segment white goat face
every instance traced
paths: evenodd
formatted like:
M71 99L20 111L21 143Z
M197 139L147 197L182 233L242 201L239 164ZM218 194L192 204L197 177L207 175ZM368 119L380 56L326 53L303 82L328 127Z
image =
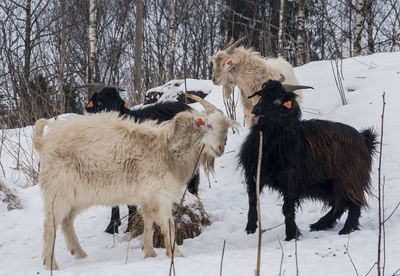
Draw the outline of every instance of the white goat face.
M214 71L212 76L212 80L215 85L221 85L223 81L223 72L225 64L229 59L229 55L224 51L220 51L212 57L210 58L214 65Z
M204 136L203 141L205 146L203 151L214 157L220 157L224 153L227 137L228 131L230 127L236 127L236 122L229 119L219 111L217 111L207 115L206 125L207 131Z

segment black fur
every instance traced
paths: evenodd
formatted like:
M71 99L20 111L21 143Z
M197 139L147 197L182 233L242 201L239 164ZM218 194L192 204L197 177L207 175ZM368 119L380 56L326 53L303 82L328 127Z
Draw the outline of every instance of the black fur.
M249 200L248 222L246 228L247 234L254 233L257 227L256 188L255 180L258 156L259 138L259 131L263 131L263 151L261 167L260 183L261 189L268 187L278 191L283 197L284 202L282 210L285 217L286 241L299 237L300 232L295 223L295 211L304 199L320 200L332 209L318 221L310 226L311 231L325 230L334 226L345 210L349 211L344 227L338 234L346 234L358 229L361 207L368 206L364 195L370 192L370 175L372 159L377 144L376 133L371 129L367 129L360 132L348 125L324 120L301 120L301 112L294 93L286 92L279 81L269 81L263 85L259 102L254 106L252 114L259 118L257 124L253 125L250 133L242 145L239 155L239 164L243 167Z
M169 102L157 103L153 105L146 106L140 109L130 110L118 93L117 89L109 87L105 87L99 92L95 92L85 107L87 112L94 113L105 111L115 111L119 112L121 116L129 116L130 118L139 122L150 119L152 120L156 120L160 123L164 121L171 120L177 113L192 109L186 104L178 102ZM119 207L112 207L110 222L105 231L111 234L118 233L118 226L121 225ZM188 183L188 191L197 196L198 191L199 177L199 172L198 171ZM129 211L127 232L131 229L133 216L135 215L137 211L136 206L128 206Z

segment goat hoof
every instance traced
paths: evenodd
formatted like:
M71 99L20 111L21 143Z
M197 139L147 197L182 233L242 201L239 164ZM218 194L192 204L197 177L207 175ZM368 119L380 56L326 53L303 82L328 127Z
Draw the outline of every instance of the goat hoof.
M343 229L339 231L339 235L342 235L349 234L354 231L359 230L358 227L354 227L356 228L347 229Z
M43 265L44 265L46 269L51 270L51 269L56 270L60 269L59 268L57 263L53 258L53 262L51 265L51 262L46 260L45 258L43 261ZM52 269L51 267L52 264Z
M332 228L331 227L324 225L324 226L317 223L313 223L315 224L311 224L310 227L310 231L318 231L327 230L328 228Z
M82 250L79 251L78 249L75 253L75 258L78 259L86 258L88 255Z
M184 257L184 255L180 252L178 248L175 248L174 251L174 258L177 257ZM167 252L167 257L168 255L171 259L172 256L170 252Z
M144 258L155 257L157 256L156 251L155 253L154 249L151 248L151 250L147 250L145 253L145 254Z
M257 225L248 225L250 224L247 225L245 231L246 229L247 234L254 234L257 228Z

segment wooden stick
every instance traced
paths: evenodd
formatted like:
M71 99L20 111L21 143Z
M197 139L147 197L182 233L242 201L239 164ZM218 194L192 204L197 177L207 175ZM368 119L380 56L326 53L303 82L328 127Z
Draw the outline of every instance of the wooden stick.
M257 208L258 224L258 246L257 261L256 276L259 276L260 274L261 251L262 238L262 234L263 234L261 221L260 204L260 176L261 164L262 154L263 134L261 130L259 133L260 138L259 139L259 150L257 168L256 189Z

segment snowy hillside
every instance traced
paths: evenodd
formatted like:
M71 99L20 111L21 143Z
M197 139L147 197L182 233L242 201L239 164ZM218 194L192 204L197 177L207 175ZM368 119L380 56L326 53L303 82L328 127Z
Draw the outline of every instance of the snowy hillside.
M303 115L305 119L315 118L333 120L348 124L358 129L371 126L380 131L382 104L382 93L386 92L386 103L382 172L385 177L385 205L387 217L400 201L400 147L396 144L400 139L400 110L397 105L400 101L400 51L343 60L344 84L348 105L342 106L329 61L314 62L295 69L298 78L301 84L314 86L315 90L303 91ZM248 200L241 172L237 165L236 157L241 143L249 132L244 126L238 134L229 134L225 155L216 160L216 175L211 180L211 189L205 175L201 174L200 193L205 208L211 217L212 223L198 238L185 241L180 248L185 257L175 260L176 275L219 275L222 248L224 239L226 243L222 275L254 275L257 251L257 234L247 235L244 230L247 222ZM320 232L308 232L308 226L319 219L325 211L320 203L307 201L297 213L296 221L303 234L297 244L299 275L357 275L344 246L348 244L350 255L359 274L364 275L371 269L377 258L378 224L378 208L377 199L371 195L368 199L370 207L363 211L360 220L361 230L339 237L338 232L343 226L347 213L332 230ZM164 249L156 249L157 258L144 259L139 238L127 242L128 235L123 233L112 236L103 232L109 221L110 208L98 206L83 212L75 221L75 227L82 246L89 256L82 260L77 260L67 252L61 231L57 232L55 252L60 269L53 275L168 275L170 262L164 253ZM0 275L25 275L48 274L41 261L43 217L41 193L38 184L32 187L27 178L17 172L12 157L3 151L1 157L1 163L5 171L4 183L21 199L23 209L10 211L0 201ZM263 233L261 275L278 275L283 248L282 275L296 275L295 241L285 242L284 225ZM386 222L386 274L391 275L400 268L400 209ZM261 209L263 228L268 228L281 224L284 218L281 212L282 201L276 192L265 190L261 197ZM208 80L203 82L205 87L213 89L206 99L224 111L221 87L214 86ZM14 133L16 144L20 138L26 147L24 154L32 153L30 146L31 126ZM377 175L378 161L375 157L372 176L373 192L377 193ZM238 106L238 121L243 123L243 110ZM124 205L121 209L124 215L128 212ZM128 222L124 221L121 229L125 228ZM200 109L200 104L193 104L195 108ZM370 275L376 275L375 267Z

